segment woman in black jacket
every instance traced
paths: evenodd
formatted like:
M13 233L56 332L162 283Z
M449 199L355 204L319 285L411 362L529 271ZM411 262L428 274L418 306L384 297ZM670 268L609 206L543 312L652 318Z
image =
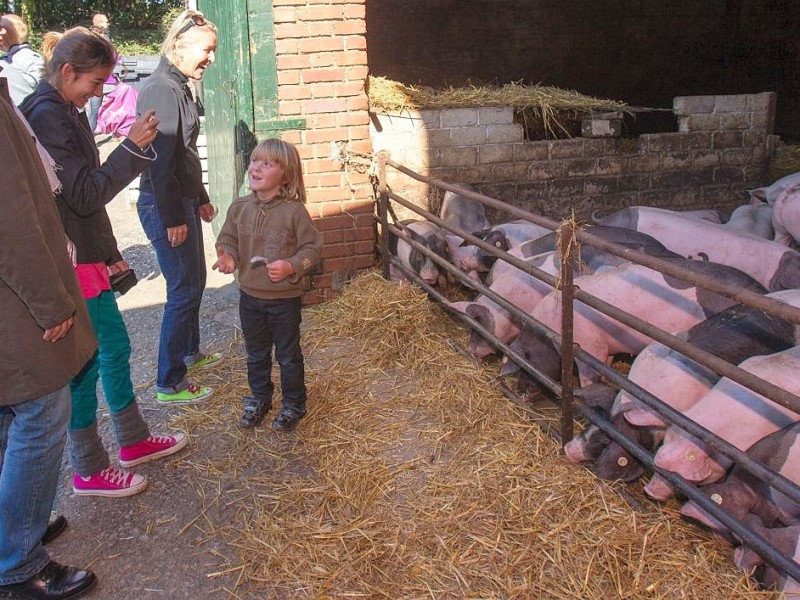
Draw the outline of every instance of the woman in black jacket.
M150 143L155 139L159 122L152 110L146 113L132 127L128 135L102 165L86 115L80 111L90 97L99 95L116 61L116 53L110 42L80 26L67 31L58 42L48 63L45 78L21 107L35 134L54 161L61 188L56 200L63 225L76 250L76 271L99 345L98 351L71 382L72 412L69 428L70 456L73 472L73 489L76 494L115 497L130 496L146 488L146 478L110 465L109 457L97 432L97 380L101 378L115 436L120 448L120 465L128 467L176 452L188 442L184 435L152 436L139 411L130 377L130 341L110 284L110 276L127 270L128 266L119 251L105 207L155 157Z
M196 103L188 84L190 79L201 80L206 68L213 63L217 40L216 26L196 11L184 11L176 19L168 31L162 47L163 55L157 68L146 80L139 93L137 105L137 116L154 109L160 117L159 134L153 145L158 157L142 175L137 210L144 230L153 246L167 284L167 296L161 328L156 385L158 401L165 404L197 402L211 397L212 388L191 384L187 377L188 369L209 367L220 360L220 354L205 354L200 350L199 311L206 280L206 269L201 219L209 223L216 213L202 181L202 170L197 146L200 124Z

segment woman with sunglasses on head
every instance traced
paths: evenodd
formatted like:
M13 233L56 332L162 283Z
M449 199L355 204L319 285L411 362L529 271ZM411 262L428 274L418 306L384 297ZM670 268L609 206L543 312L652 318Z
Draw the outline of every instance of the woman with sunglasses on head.
M99 348L71 382L72 408L68 431L70 443L69 453L73 471L73 490L78 495L126 497L144 490L147 482L143 476L112 466L98 432L97 415L98 404L97 387L98 377L102 384L122 467L129 467L175 453L185 446L188 440L185 435L153 436L140 413L130 376L130 341L111 286L110 276L129 270L119 250L105 206L134 179L154 157L151 145L157 134L158 119L151 110L133 124L128 135L102 164L86 114L80 111L90 97L99 95L116 62L117 53L109 41L81 26L64 33L56 44L48 61L44 79L22 105L21 109L38 139L52 158L60 185L56 201L66 234L75 245L75 268Z
M199 311L206 280L206 269L201 219L209 223L216 213L202 181L202 170L197 145L200 123L196 104L188 80L201 80L206 68L213 63L217 40L216 27L199 12L189 10L180 14L169 28L162 46L162 56L157 68L140 89L137 104L137 116L154 109L160 117L159 134L153 145L158 157L142 175L137 210L144 230L154 249L167 286L167 298L161 325L156 384L156 399L163 404L199 402L212 396L212 388L189 383L187 371L212 366L221 359L220 354L206 354L199 349Z

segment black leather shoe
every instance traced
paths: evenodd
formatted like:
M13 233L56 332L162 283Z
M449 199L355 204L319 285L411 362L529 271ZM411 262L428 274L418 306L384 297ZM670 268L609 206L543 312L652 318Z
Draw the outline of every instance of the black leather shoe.
M46 531L42 538L42 544L45 545L57 538L60 534L64 532L67 527L67 520L63 515L53 512L52 512Z
M239 427L254 427L260 424L264 417L271 408L271 402L262 400L253 396L246 396L242 398L244 405L244 409L243 413L240 417L239 422Z
M272 428L277 431L286 432L292 431L303 417L306 412L298 413L282 410L275 418L272 424Z
M79 598L94 588L98 582L94 572L61 565L54 561L50 561L38 574L21 583L5 585L0 585L0 598L17 598L25 600L65 600Z

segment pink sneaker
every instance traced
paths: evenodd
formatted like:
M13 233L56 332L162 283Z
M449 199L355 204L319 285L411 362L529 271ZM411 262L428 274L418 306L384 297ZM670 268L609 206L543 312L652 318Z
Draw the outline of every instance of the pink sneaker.
M134 495L144 490L147 485L147 481L143 476L122 470L112 465L103 470L85 478L73 473L73 490L76 495L83 495L109 497L124 497Z
M173 454L177 452L187 445L188 439L184 434L179 433L173 436L151 436L140 442L128 446L120 447L120 464L124 467L130 467Z

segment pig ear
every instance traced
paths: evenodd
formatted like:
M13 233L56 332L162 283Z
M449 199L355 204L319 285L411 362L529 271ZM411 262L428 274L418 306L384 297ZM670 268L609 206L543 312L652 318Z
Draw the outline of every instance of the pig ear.
M758 188L751 190L747 190L750 196L750 204L761 204L766 202L766 192L764 188Z
M665 427L666 423L656 414L647 410L639 408L635 408L623 413L625 420L632 425L640 427Z

